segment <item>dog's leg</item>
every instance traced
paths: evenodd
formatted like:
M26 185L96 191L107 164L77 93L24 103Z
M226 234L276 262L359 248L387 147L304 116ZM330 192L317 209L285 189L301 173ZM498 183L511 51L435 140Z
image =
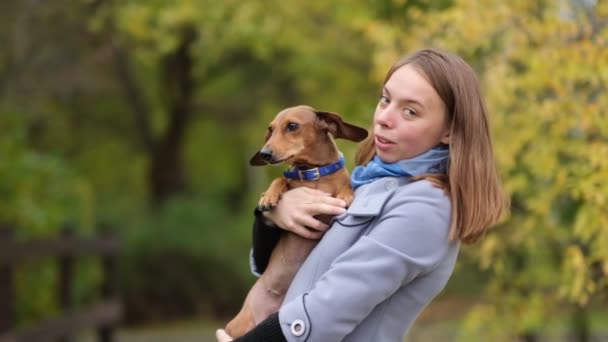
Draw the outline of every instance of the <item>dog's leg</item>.
M241 336L265 319L271 314L278 311L286 293L295 275L318 241L306 239L292 233L285 232L275 247L271 255L267 268L254 285L247 296L244 305L239 313L226 327L227 333L234 338Z
M278 203L282 194L288 189L288 183L286 179L282 177L275 179L271 184L268 189L265 193L263 193L258 205L258 209L262 211L270 210L275 207Z
M340 192L337 193L335 197L339 199L341 199L346 202L347 208L351 204L354 198L354 193L351 188L350 186L345 186L341 188Z
M272 313L277 312L284 296L269 292L262 279L258 279L250 290L240 311L226 326L225 330L232 338L237 338L245 334Z

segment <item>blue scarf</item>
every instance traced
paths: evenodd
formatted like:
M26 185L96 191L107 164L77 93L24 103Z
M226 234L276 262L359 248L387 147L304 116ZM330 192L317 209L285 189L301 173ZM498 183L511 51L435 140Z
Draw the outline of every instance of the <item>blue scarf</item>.
M449 151L447 145L439 145L415 157L388 164L384 162L376 155L367 165L355 167L351 175L351 184L354 189L362 185L383 177L396 177L405 176L409 177L427 173L445 173L447 170Z

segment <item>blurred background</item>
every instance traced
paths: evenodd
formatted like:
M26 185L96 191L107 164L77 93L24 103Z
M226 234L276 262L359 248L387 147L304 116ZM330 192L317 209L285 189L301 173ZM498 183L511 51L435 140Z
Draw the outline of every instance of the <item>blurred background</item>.
M608 340L608 13L608 2L601 0L339 0L335 1L215 0L3 0L0 7L0 220L15 229L16 239L55 237L65 224L72 224L80 236L92 235L100 225L110 225L120 237L119 292L125 311L118 338L125 341L211 341L211 333L237 312L254 278L248 270L251 215L260 193L281 169L249 167L248 159L262 145L266 125L281 108L301 104L339 113L349 122L369 126L385 72L399 56L421 47L434 47L457 52L478 71L490 112L495 153L512 205L510 214L478 244L463 248L455 273L444 292L423 312L407 341L571 341ZM19 265L15 274L15 315L20 328L57 314L55 262L42 262ZM99 264L85 260L79 263L73 301L78 304L93 299L100 276ZM352 170L356 143L338 142Z

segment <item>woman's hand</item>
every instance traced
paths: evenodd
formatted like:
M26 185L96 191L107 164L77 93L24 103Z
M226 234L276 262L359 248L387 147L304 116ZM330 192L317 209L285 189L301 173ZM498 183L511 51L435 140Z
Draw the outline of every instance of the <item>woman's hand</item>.
M217 342L229 342L233 340L233 338L226 333L225 330L221 329L218 329L216 332L216 336Z
M329 226L315 217L317 215L327 215L332 216L339 215L345 212L346 203L342 200L333 197L329 194L319 190L312 189L305 187L299 187L288 191L283 194L277 206L271 210L263 213L265 217L280 227L308 239L320 239Z

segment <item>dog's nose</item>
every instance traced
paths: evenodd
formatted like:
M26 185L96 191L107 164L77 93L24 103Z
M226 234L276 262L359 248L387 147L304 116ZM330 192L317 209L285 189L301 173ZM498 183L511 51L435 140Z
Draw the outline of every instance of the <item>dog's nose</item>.
M272 150L268 148L262 148L259 152L260 157L265 161L268 161L272 159Z

